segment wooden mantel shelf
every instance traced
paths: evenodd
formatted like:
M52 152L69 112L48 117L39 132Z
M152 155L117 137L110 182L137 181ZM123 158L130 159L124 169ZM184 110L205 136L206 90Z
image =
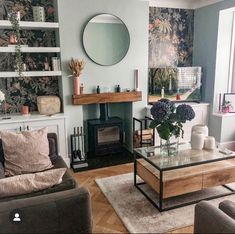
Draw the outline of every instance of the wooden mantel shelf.
M142 92L138 91L139 92L131 92L109 93L91 94L73 95L73 105L79 105L92 104L111 103L131 102L135 102L143 100L142 99Z

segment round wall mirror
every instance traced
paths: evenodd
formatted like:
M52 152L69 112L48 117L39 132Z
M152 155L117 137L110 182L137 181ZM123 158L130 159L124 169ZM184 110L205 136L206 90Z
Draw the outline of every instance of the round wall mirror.
M90 58L92 60L96 63L102 65L108 66L109 65L113 65L119 62L124 58L128 51L130 43L130 38L128 30L125 24L117 17L113 15L107 14L101 14L92 18L87 24L84 30L83 35L83 42L84 48L87 54Z

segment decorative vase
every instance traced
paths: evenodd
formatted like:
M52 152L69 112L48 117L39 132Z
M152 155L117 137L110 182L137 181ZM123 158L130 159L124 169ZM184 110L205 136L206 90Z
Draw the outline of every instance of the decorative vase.
M80 77L74 77L74 95L80 95Z
M17 43L17 39L16 35L12 34L11 34L9 38L9 44L13 45Z
M226 106L222 107L222 112L225 113L229 113L230 111L230 107L229 106Z
M172 156L176 156L178 153L179 138L177 138L174 136L172 136L169 140L165 140L161 138L160 139L160 152L161 156L167 156L171 157Z
M204 146L205 134L203 132L193 131L191 135L191 148L197 150L202 150Z
M195 132L199 132L203 133L205 137L208 136L208 127L206 125L202 125L198 124L199 125L194 125L192 128L192 129L191 133Z
M23 105L22 108L22 115L29 115L29 106L25 105Z

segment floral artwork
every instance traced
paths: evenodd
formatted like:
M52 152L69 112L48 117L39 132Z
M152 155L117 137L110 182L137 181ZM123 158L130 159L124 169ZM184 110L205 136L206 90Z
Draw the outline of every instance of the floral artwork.
M26 71L44 71L45 69L45 64L44 66L45 61L47 61L49 66L48 70L52 70L52 57L57 57L57 54L53 53L23 53L22 56L22 60L25 66ZM0 71L16 71L15 54L7 53L0 53Z
M45 9L46 22L53 22L54 20L54 13L53 0L0 0L0 20L6 20L8 16L8 12L9 13L13 11L15 12L19 11L20 13L20 19L23 21L33 21L33 14L32 7L35 6L43 6Z
M21 111L22 105L26 104L30 106L30 111L37 111L37 96L44 95L54 95L59 96L59 92L58 77L26 77L22 78L0 78L0 87L1 91L5 94L7 106L7 112L13 113Z
M149 68L181 67L192 66L193 40L194 10L180 9L166 8L162 8L150 7L149 24Z
M34 31L26 30L21 30L20 33L21 33L20 38L20 42L22 46L26 45L30 47L40 47L38 46L47 47L55 47L56 45L56 39L55 32L53 31L45 30L47 31L39 30L32 30ZM11 30L1 30L0 33L0 46L8 46L9 42L9 37L11 34Z

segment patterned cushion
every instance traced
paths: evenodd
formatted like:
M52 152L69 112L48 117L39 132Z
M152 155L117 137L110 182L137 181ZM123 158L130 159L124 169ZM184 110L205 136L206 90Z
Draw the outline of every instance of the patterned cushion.
M5 174L8 176L18 175L22 174L42 171L50 168L53 166L49 157L49 145L47 137L47 130L48 129L44 128L39 130L29 131L17 133L9 132L0 132L2 140L4 153L5 157Z
M33 174L27 174L14 176L6 178L0 180L0 198L30 193L49 188L62 182L62 178L67 169L65 168L62 168L58 169L53 169L42 172L40 172Z

